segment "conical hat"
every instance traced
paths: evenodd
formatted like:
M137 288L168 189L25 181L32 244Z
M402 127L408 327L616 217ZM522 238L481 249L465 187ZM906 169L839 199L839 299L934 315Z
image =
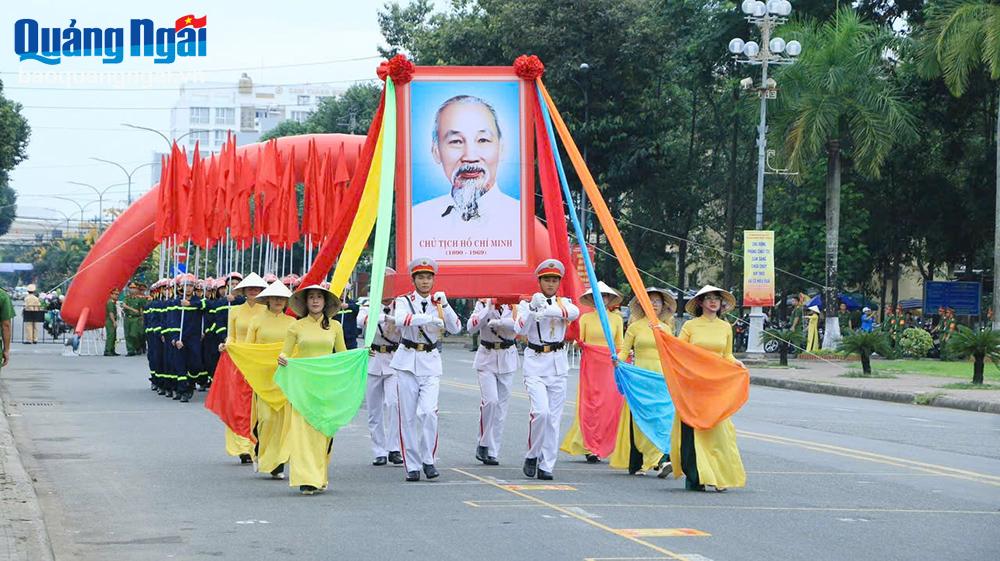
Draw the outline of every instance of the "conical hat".
M306 303L306 295L309 290L318 290L324 293L326 302L324 309L324 314L329 318L340 309L341 302L340 298L329 290L320 285L315 284L298 289L291 297L288 305L295 314L301 318L308 314Z
M263 289L268 287L267 283L256 273L249 273L232 291L237 294L242 294L243 290L247 288L258 287Z
M673 294L669 291L665 289L651 286L646 288L647 294L659 294L663 300L664 304L658 318L662 322L666 322L676 312L676 300ZM639 304L638 299L634 297L629 301L630 315L629 324L645 317L645 313Z
M720 315L725 311L735 309L736 305L735 297L729 292L721 288L711 285L705 285L697 292L693 298L686 303L685 310L688 314L694 316L698 308L698 301L700 297L708 293L717 292L721 295L723 302L722 308L720 310Z
M605 284L603 281L598 281L598 293L605 294L613 296L607 306L613 307L621 303L623 299L623 295L618 291ZM592 287L582 294L580 298L580 303L586 306L595 307L595 304Z
M266 298L274 296L272 297L290 298L292 294L291 290L286 287L281 281L276 281L272 283L254 298L259 302L264 302Z

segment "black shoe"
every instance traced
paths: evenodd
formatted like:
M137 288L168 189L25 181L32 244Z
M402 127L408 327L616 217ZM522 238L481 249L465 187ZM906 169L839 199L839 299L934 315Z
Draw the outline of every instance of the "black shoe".
M162 396L166 395L166 390L162 388L157 388L156 390L158 394L158 395Z
M301 495L312 495L317 493L318 488L313 486L307 485L301 485L299 487Z
M486 465L494 466L498 466L499 464L498 460L496 457L492 456L488 456L484 462L482 462Z
M423 470L425 475L427 479L432 479L436 478L440 475L436 467L432 464L423 464Z
M284 464L279 464L275 469L270 472L271 478L277 480L284 480Z
M420 471L409 471L406 476L405 481L410 482L420 481Z
M526 477L531 478L535 478L537 471L537 458L525 458L523 466L523 472Z
M594 464L600 463L601 460L600 457L594 454L586 454L586 459L587 463Z
M239 458L241 464L252 464L253 462L252 456L249 454L240 454Z
M191 397L191 393L186 393L181 396L179 400L182 403L186 403L190 402Z
M112 356L116 356L115 354L106 352L103 355L103 356L108 357ZM32 344L30 343L25 343L28 344Z
M387 464L387 457L385 456L378 456L380 457L376 457L372 463L373 466L383 466Z
M388 457L388 461L393 464L396 465L402 464L404 462L400 451L390 451Z
M538 468L537 473L537 478L540 480L552 480L553 476L552 472L549 472Z
M169 390L168 388L163 395L168 398L172 398L173 396L173 390Z
M475 457L477 460L485 464L487 462L488 454L488 447L479 445L481 446L477 446Z
M685 478L685 489L691 491L697 491L701 492L705 491L705 485L697 485L693 483L691 479Z
M208 386L206 385L200 385L199 387L198 385L197 391L201 392L205 392L208 390Z
M174 393L173 400L180 400L182 397L182 392L177 391L175 392Z

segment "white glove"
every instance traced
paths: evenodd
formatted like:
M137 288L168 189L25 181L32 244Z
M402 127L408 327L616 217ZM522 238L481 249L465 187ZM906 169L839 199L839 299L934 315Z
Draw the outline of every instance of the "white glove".
M498 319L493 319L489 320L488 325L491 328L496 328L500 326L501 326L502 322L501 320L497 318Z
M441 329L443 329L445 325L445 324L444 320L439 317L435 316L432 321L431 324Z
M432 299L433 303L442 305L447 307L448 303L445 293L443 291L439 291L433 294Z
M561 308L555 305L547 306L542 313L543 317L558 318L564 318L563 312Z
M542 293L538 292L533 295L529 307L534 311L538 311L544 309L548 304L547 299Z

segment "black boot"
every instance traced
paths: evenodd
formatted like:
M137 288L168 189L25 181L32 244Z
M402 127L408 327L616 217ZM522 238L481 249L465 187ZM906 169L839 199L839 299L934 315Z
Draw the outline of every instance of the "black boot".
M487 462L488 454L488 448L485 446L477 446L475 457L479 462L485 463Z
M538 468L537 473L537 478L540 480L552 480L553 476L552 472L546 471Z
M373 466L384 466L388 463L387 458L386 456L377 456L372 463Z
M423 470L425 475L427 479L432 479L436 478L440 475L436 467L432 464L423 464Z
M537 458L525 458L523 466L523 472L526 477L531 478L535 478L537 471Z
M398 451L390 451L388 457L388 461L394 465L398 465L404 463L401 453Z
M415 482L420 480L420 471L415 470L413 471L408 471L405 480L408 482Z

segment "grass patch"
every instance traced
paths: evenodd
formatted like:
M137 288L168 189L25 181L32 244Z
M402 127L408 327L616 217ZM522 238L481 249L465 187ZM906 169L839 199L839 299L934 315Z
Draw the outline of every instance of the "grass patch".
M863 370L859 369L849 369L844 373L839 375L838 377L851 378L880 379L893 379L898 377L894 374L878 371L873 369L872 373L869 375L864 374Z
M1000 390L1000 384L990 384L986 383L982 384L962 383L949 383L940 387L947 389L972 390Z
M973 375L973 363L969 361L943 361L932 359L905 359L901 360L880 360L874 363L879 370L903 374L917 374L949 378L955 378L971 380ZM1000 382L1000 370L988 362L984 374L984 382Z
M921 405L929 405L938 397L944 395L944 392L936 391L938 392L930 392L926 393L918 394L914 397L914 404Z

